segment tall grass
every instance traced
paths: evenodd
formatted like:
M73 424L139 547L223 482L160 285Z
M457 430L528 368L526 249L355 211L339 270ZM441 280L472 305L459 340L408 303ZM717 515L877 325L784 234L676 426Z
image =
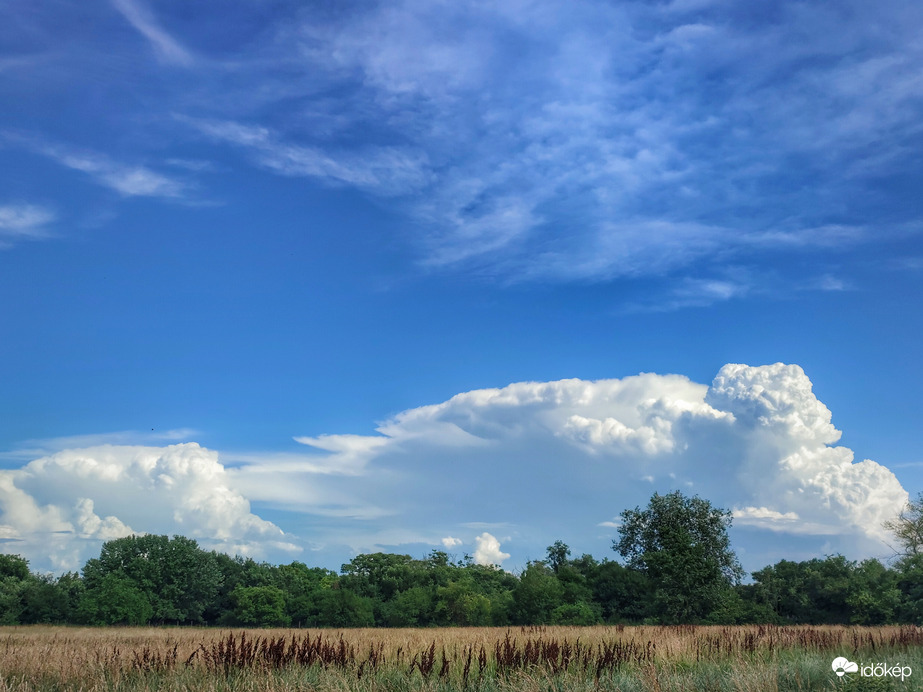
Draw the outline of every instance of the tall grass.
M916 627L786 627L764 626L726 627L682 626L674 627L548 627L505 629L494 628L222 631L200 629L0 627L0 690L26 691L181 690L231 691L338 690L344 692L403 692L463 690L474 692L604 690L732 690L736 691L797 690L923 689L923 629ZM909 665L915 673L904 681L853 676L835 677L829 663L840 654L859 661Z

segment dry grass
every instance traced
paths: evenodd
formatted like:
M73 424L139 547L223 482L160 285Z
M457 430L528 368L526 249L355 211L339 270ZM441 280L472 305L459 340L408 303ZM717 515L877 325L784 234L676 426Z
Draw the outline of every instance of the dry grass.
M306 630L238 630L143 628L34 627L0 627L0 691L63 690L264 690L268 692L315 689L370 692L408 690L566 690L589 689L646 690L722 689L741 690L832 689L829 662L836 655L922 657L923 629L916 627L641 627L583 627ZM916 689L905 682L899 689Z

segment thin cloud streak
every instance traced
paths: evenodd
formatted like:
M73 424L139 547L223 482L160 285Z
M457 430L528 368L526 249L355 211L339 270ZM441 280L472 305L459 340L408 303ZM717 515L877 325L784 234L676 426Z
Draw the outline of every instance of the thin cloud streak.
M137 0L111 0L113 6L127 19L129 23L151 43L157 54L165 63L187 67L194 63L194 58L192 54L160 27L148 9Z
M365 147L356 151L336 152L326 151L322 148L297 145L282 141L267 128L228 121L209 121L177 115L178 120L190 125L209 138L241 147L250 154L257 164L281 175L296 177L307 177L337 184L346 184L383 196L407 194L421 188L426 181L425 156L396 148L382 147Z
M188 197L191 185L180 180L157 172L145 166L126 164L114 160L108 156L97 152L82 150L48 141L33 135L7 131L0 134L5 141L46 157L65 167L86 174L98 184L113 190L125 197L149 197L179 200Z

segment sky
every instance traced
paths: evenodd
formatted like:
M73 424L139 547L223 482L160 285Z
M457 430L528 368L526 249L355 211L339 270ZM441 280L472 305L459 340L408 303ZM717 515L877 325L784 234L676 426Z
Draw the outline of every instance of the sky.
M185 534L203 546L277 563L299 562L336 570L357 554L384 550L422 557L436 549L516 572L561 539L577 554L613 559L621 512L678 489L734 513L730 538L745 569L839 553L851 559L892 558L894 545L881 525L923 489L919 435L923 278L923 5L905 0L735 3L724 0L370 1L0 0L0 469L0 542L40 571L77 570L109 540L134 533Z

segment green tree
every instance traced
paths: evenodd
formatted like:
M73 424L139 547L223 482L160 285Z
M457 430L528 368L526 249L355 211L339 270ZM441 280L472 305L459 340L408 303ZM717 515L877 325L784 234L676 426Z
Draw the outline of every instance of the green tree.
M312 568L298 561L275 568L273 575L273 585L282 591L284 598L286 615L291 624L302 626L316 620L319 592L331 588L337 581L337 575L330 570L322 568Z
M899 574L888 569L877 560L869 558L859 563L852 571L849 592L846 600L851 612L850 619L853 624L870 626L887 624L894 621L900 608L901 594L897 584Z
M571 553L571 549L562 541L558 540L552 545L547 548L547 555L546 562L556 574L560 569L568 563L568 558Z
M390 627L420 627L435 624L437 616L436 607L436 589L444 587L422 586L414 586L402 592L382 606L382 620L380 624Z
M902 622L923 625L923 554L915 554L901 559L896 566L898 588L901 593L901 601L899 606L898 619Z
M233 615L238 624L257 627L273 627L286 626L290 624L290 618L285 612L285 595L282 590L274 586L256 586L250 587L238 586L231 595L234 606Z
M31 576L27 560L18 555L0 554L0 624L7 625L19 624L25 608L24 597L26 593Z
M658 614L664 622L695 622L703 620L731 594L733 585L739 582L743 572L731 547L728 532L732 519L732 512L712 507L709 502L698 497L686 498L679 490L665 495L653 494L647 509L624 510L621 515L620 540L613 542L613 548L627 560L628 566L646 573L655 590L654 599Z
M845 624L881 618L890 608L892 612L899 605L899 594L894 583L871 584L870 580L888 577L867 561L861 569L841 555L832 555L822 559L816 558L798 563L784 560L753 573L754 588L750 595L755 602L768 604L780 622L796 624Z
M12 578L18 581L22 581L28 579L30 575L28 561L24 558L18 555L4 554L0 554L0 579L8 578Z
M446 586L437 588L437 597L436 614L440 624L467 626L483 626L492 624L491 601L485 594L479 593L475 584L472 579L464 576L457 581L450 581Z
M311 626L334 627L371 627L375 625L374 603L373 599L361 596L337 584L334 588L324 590L320 592L317 604L317 622Z
M106 542L102 547L100 557L88 561L84 567L83 574L87 592L91 593L100 587L107 576L114 575L129 582L135 590L143 594L152 611L150 618L153 622L198 623L204 622L204 615L218 595L222 575L214 554L199 549L196 541L177 535L171 539L166 536L145 535L121 538Z
M563 605L562 600L564 590L560 582L549 568L543 562L538 561L529 563L523 572L513 594L513 610L515 623L529 625L550 624L552 619L552 613L558 606Z
M118 624L143 625L149 623L154 611L147 596L134 580L118 572L109 572L100 578L93 588L84 593L77 611L79 620L87 624L100 625L114 625Z
M21 618L24 609L23 598L26 582L10 577L0 578L0 625L15 625L21 623Z
M654 614L650 607L653 601L653 588L649 579L642 571L626 567L614 561L604 560L595 571L590 582L594 602L600 606L602 617L606 622L640 622Z
M357 594L382 601L388 600L411 585L411 568L412 558L408 555L402 555L381 553L359 555L341 567L341 581L342 585Z
M56 580L50 575L33 575L23 583L22 601L23 609L20 620L24 624L43 624L64 622L67 610L66 595L58 588Z
M494 565L479 565L471 562L457 567L457 571L463 574L465 579L470 579L476 592L487 597L490 602L490 624L497 626L503 626L511 623L514 604L514 592L520 581L513 575Z
M775 620L781 622L808 623L811 605L805 584L805 571L801 564L786 560L782 560L777 563L752 573L754 582L750 588L745 589L744 594L747 599L757 604L765 604L774 614Z

